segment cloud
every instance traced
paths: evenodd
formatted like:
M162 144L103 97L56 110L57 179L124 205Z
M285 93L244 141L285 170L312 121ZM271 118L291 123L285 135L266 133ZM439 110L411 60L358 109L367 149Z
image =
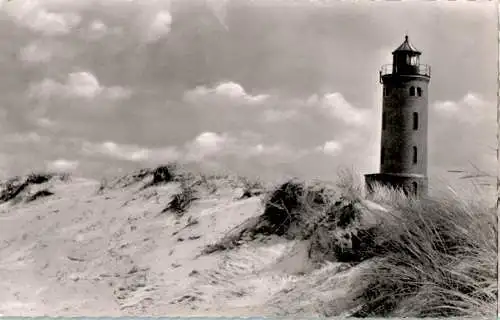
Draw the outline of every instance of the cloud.
M434 107L437 111L442 113L444 115L452 115L459 110L458 105L456 102L448 101L439 101L434 103Z
M175 161L203 166L213 166L221 168L240 165L245 161L251 161L255 164L268 164L273 165L281 163L292 162L314 150L296 150L287 145L279 144L267 144L258 140L256 136L245 135L231 136L226 133L218 133L206 131L199 134L193 139L178 146L169 146L153 148L139 145L121 144L110 141L100 143L82 142L80 150L82 155L93 157L103 157L118 160L145 164L160 163Z
M120 160L124 160L134 162L165 162L174 161L179 158L179 153L175 147L157 148L147 148L134 145L120 144L114 142L108 141L98 144L84 142L82 146L82 152L87 155L101 155Z
M320 150L326 154L329 155L336 156L334 155L339 155L340 151L342 151L342 145L340 142L333 140L332 140L324 143L324 145L320 147Z
M336 162L349 163L356 160L361 167L366 167L373 160L368 156L372 150L376 152L375 143L379 141L373 121L375 110L360 109L348 102L341 93L333 91L322 94L309 94L304 98L292 96L277 92L270 95L248 93L243 86L233 81L226 81L213 86L200 86L184 94L184 101L203 107L196 112L205 112L200 124L227 133L223 149L209 156L213 158L233 157L243 161L251 158L253 161L270 163L292 163L313 154L319 157L325 156L323 161L331 161L331 156L336 156ZM261 133L261 139L243 139L238 135L243 129ZM362 155L358 159L342 152L344 149ZM259 108L252 108L257 100ZM246 104L252 107L245 108Z
M212 103L224 103L230 105L241 105L258 104L263 102L270 97L267 95L252 95L246 92L244 88L240 84L231 81L227 82L222 82L211 88L203 86L200 86L194 89L187 91L184 95L184 101L197 104Z
M219 148L227 139L224 137L216 133L210 132L205 132L200 134L200 135L196 137L194 142L196 146L197 147L208 150L215 150Z
M41 42L37 41L26 46L21 49L18 56L21 61L32 63L46 63L51 60L53 56L53 52L51 48Z
M51 139L47 137L42 136L39 134L35 132L26 132L24 133L17 133L9 134L5 135L3 140L9 143L35 143L46 142Z
M86 33L87 36L92 39L99 39L106 35L110 30L106 24L100 20L93 20L88 26Z
M55 12L47 10L42 1L30 0L24 0L22 1L11 1L3 4L3 9L7 14L11 18L20 25L38 33L49 36L57 36L69 34L71 30L77 27L80 23L82 19L78 14L71 12Z
M49 171L58 172L70 172L75 170L79 167L80 163L80 162L76 160L58 159L56 160L50 161L46 163L46 166Z
M496 102L486 100L476 93L469 92L460 99L455 101L449 100L436 102L430 105L429 124L430 163L439 170L463 169L470 167L469 162L486 171L493 173L496 169L495 149L496 145Z
M307 99L306 105L312 107L316 107L323 111L328 115L332 117L340 120L349 125L362 126L369 120L369 111L357 108L348 103L341 93L335 92L333 93L328 93L321 96L313 95Z
M81 34L85 40L96 41L103 41L104 38L110 36L123 36L124 34L129 38L129 34L124 32L125 28L124 26L110 25L109 22L105 23L105 22L99 19L96 19L89 21L85 28L81 28ZM112 42L112 46L114 45L116 50L117 42ZM115 40L120 38L118 37L113 39Z
M74 96L86 98L94 98L104 90L100 85L96 77L92 74L88 72L78 72L76 73L70 73L68 76L67 83L59 87L63 92ZM58 90L57 83L53 83L54 90Z
M298 110L294 109L281 110L275 109L268 109L264 111L263 110L262 119L265 123L266 122L272 123L284 121L288 121L292 119L296 118L300 115L299 114Z
M229 139L226 135L224 135L212 132L203 132L196 137L192 142L188 143L186 147L187 153L185 157L187 161L198 161L206 158L218 153L223 150L223 148L227 146Z
M32 86L30 90L30 96L45 99L52 97L92 99L99 97L103 97L113 100L125 99L130 97L131 92L124 88L117 86L109 87L105 87L101 85L96 77L91 72L74 72L69 74L68 75L66 81L62 83L47 78L39 83Z
M69 43L55 39L45 38L39 38L21 47L17 54L17 59L23 63L33 66L44 65L49 65L53 66L71 59L74 58L77 51L75 47Z
M461 99L457 101L437 101L431 106L436 112L437 116L442 117L453 118L461 122L472 124L477 124L486 121L491 120L492 113L494 107L493 103L485 100L479 95L475 93L469 92Z
M278 158L282 158L278 161L283 161L283 159L293 160L294 158L298 158L309 152L306 150L295 150L289 146L284 145L280 144L266 144L260 143L255 145L242 146L240 155L244 158L251 157L259 157Z
M244 161L251 161L255 163L260 163L275 164L290 161L292 162L310 152L310 150L297 150L287 145L278 143L264 143L256 136L240 134L236 136L231 136L226 133L220 134L212 132L204 132L199 135L191 142L187 143L184 149L185 153L182 159L189 162L201 162L209 160L214 160L218 161L221 167L233 161L239 162Z
M43 128L54 128L56 125L55 121L51 120L50 118L42 117L38 117L35 121L35 123L39 126Z
M115 158L120 159L132 161L139 161L144 160L147 156L148 149L140 148L136 146L126 145L117 145L116 143L108 141L98 145L85 144L83 149L85 153L90 154L94 154L98 153Z
M2 10L20 26L41 34L53 37L67 35L78 28L82 27L82 13L92 7L106 14L110 12L125 17L126 21L122 27L131 26L128 35L136 35L148 43L157 41L168 35L171 30L172 16L169 10L170 1L140 1L118 0L74 0L70 1L62 0L24 0L22 1L3 1ZM95 18L82 32L90 39L96 40L111 32L116 34L118 28L110 28L102 21Z
M170 33L172 21L172 17L169 11L164 10L157 12L151 20L146 32L146 42L154 42L159 40L163 38Z
M27 25L34 30L43 33L47 35L64 35L70 33L71 29L75 28L79 24L81 20L80 16L73 14L68 13L64 14L49 12L44 10L40 10Z
M261 169L260 163L294 162L303 152L311 155L297 167L298 171L308 172L322 166L327 174L339 163L366 165L370 171L376 171L378 163L381 96L378 73L381 64L390 62L390 53L402 40L395 30L376 22L376 28L363 28L363 20L342 19L347 15L334 8L292 10L284 16L281 8L227 8L222 1L212 0L219 22L204 4L180 1L169 7L168 1L90 0L12 0L4 8L11 17L19 15L19 25L5 20L10 50L19 50L16 61L5 63L6 73L17 75L3 84L4 106L9 109L8 125L55 136L74 137L95 142L97 160L87 160L102 165L102 169L131 160L131 167L152 157L167 158L160 153L175 150L183 160L190 154L194 158L213 159L227 165ZM463 51L471 37L430 39L422 33L413 36L427 54L436 66L431 98L449 102L439 114L432 114L434 134L429 137L437 154L429 163L445 166L465 164L470 152L481 154L485 151L469 144L489 144L489 138L479 141L483 116L494 117L475 98L492 94L490 53L490 46L480 42L474 47L481 59L473 59L474 55L456 55L455 61L435 48L443 46L454 52ZM29 10L46 12L66 18L80 15L85 18L72 29L63 21L47 31L38 31L43 24L35 22L35 29L26 25L28 16L20 16ZM41 80L38 89L47 87L33 96L49 100L25 100L23 79ZM51 159L63 156L73 160L72 155L53 151L57 147L52 141L40 157ZM325 24L333 21L342 25L350 24L355 36L341 32L341 28L324 28ZM493 25L478 15L471 19L479 23L477 30L487 31ZM132 90L134 96L127 100L120 100L120 109L103 107L130 95L128 90L113 85L123 85ZM454 77L452 65L461 65L469 77ZM204 132L211 132L214 143L195 139ZM462 109L479 111L474 115L462 116L456 113ZM260 137L243 137L242 131L258 132ZM68 71L84 71L79 78L67 76ZM455 156L459 151L462 158L455 160L446 155L450 148ZM35 116L31 109L47 108ZM104 106L100 108L76 108L87 105ZM137 45L157 39L155 45ZM72 58L59 59L70 50ZM115 144L106 146L99 142L110 140ZM264 38L259 29L269 30ZM378 34L385 34L385 39L376 39ZM82 159L82 167L92 166ZM445 142L456 136L456 143ZM220 27L227 22L230 30ZM462 140L467 144L460 152ZM163 145L177 147L164 150ZM438 13L447 19L448 13ZM357 64L345 64L355 59ZM446 75L458 81L450 82ZM474 93L466 97L467 89ZM9 148L21 148L10 143Z

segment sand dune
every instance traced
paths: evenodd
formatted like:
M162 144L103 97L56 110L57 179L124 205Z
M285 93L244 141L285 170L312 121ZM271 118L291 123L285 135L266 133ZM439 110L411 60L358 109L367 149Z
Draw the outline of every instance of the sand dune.
M382 315L408 316L445 313L447 307L435 302L435 298L449 299L450 307L466 305L465 315L490 315L498 289L491 269L495 264L496 244L490 241L496 233L491 209L483 204L476 206L455 198L415 203L396 192L386 193L387 201L370 202L349 188L343 191L322 184L286 182L272 191L239 178L196 175L166 167L160 167L133 173L105 183L81 178L62 179L65 176L33 175L1 183L0 192L0 314L11 316L312 316ZM395 290L404 296L394 303L391 299ZM469 232L467 227L472 224L482 232ZM462 254L458 265L453 252ZM449 285L457 286L456 292L448 292ZM416 282L417 286L408 291L408 286ZM451 276L462 277L453 282Z
M162 211L178 189L179 183L172 183L141 189L142 182L122 188L107 189L98 194L99 181L73 178L69 182L54 179L37 187L50 189L55 194L29 202L7 202L2 205L0 213L0 307L0 314L16 316L47 315L51 316L202 315L232 316L293 314L300 315L313 315L336 295L341 296L349 274L338 270L339 264L328 264L314 271L307 259L307 244L272 237L247 243L235 249L204 255L199 254L205 246L219 240L229 231L247 220L262 213L261 197L257 196L239 200L242 190L221 182L214 194L207 193L194 202L182 217Z

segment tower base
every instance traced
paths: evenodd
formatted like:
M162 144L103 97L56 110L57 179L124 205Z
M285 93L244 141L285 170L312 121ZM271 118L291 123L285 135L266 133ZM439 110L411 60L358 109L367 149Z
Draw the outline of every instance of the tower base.
M428 191L428 179L426 176L417 174L404 174L382 173L378 173L374 174L369 174L365 175L365 180L368 193L373 193L375 185L387 186L396 189L400 189L408 195L413 195L419 197L427 195Z

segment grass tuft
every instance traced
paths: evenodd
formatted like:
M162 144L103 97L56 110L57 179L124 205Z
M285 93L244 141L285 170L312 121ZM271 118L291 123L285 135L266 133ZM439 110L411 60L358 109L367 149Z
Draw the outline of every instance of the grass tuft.
M347 172L343 172L337 184L313 183L309 184L296 180L287 181L267 193L263 201L263 213L258 217L250 219L230 232L220 241L205 248L202 255L234 248L245 242L257 239L256 235L279 236L289 239L310 240L309 257L312 261L321 263L328 261L345 262L356 270L346 295L346 305L335 309L340 312L353 309L351 316L360 317L478 317L493 314L496 308L497 288L497 274L496 261L498 257L496 211L489 203L482 200L466 200L453 192L443 193L438 196L422 198L407 197L401 190L378 186L368 200L364 197L359 183ZM339 314L324 314L331 317ZM331 305L340 303L332 300Z
M479 202L465 201L452 192L445 197L421 199L404 198L397 190L378 189L375 198L383 201L392 200L392 210L379 217L379 223L373 228L367 255L371 260L363 267L359 277L353 284L349 295L363 306L352 316L361 317L388 316L429 317L455 316L459 317L492 315L495 311L497 292L497 273L496 268L497 250L496 235L497 231L496 214L494 209Z
M53 192L48 189L44 189L40 190L27 197L26 202L32 202L36 200L54 195L54 192Z
M1 184L0 195L0 203L3 203L15 200L22 194L26 193L30 187L30 186L43 184L48 182L56 175L49 173L32 173L25 177L17 176L6 181Z
M192 202L198 199L198 196L196 195L196 191L192 185L187 182L181 182L181 191L175 194L168 204L162 211L162 213L169 212L174 212L178 216L182 216L190 206Z

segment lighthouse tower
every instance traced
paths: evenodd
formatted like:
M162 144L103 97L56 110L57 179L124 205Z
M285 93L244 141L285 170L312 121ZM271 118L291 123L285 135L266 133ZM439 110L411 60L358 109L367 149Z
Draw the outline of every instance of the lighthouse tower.
M430 80L430 66L421 64L419 60L421 53L411 45L407 35L404 41L393 53L393 65L383 65L380 74L380 82L383 86L382 128L380 154L380 173L365 175L368 191L372 190L374 183L385 185L395 188L401 188L405 193L419 196L427 194L428 183L427 172L428 111L428 87Z

